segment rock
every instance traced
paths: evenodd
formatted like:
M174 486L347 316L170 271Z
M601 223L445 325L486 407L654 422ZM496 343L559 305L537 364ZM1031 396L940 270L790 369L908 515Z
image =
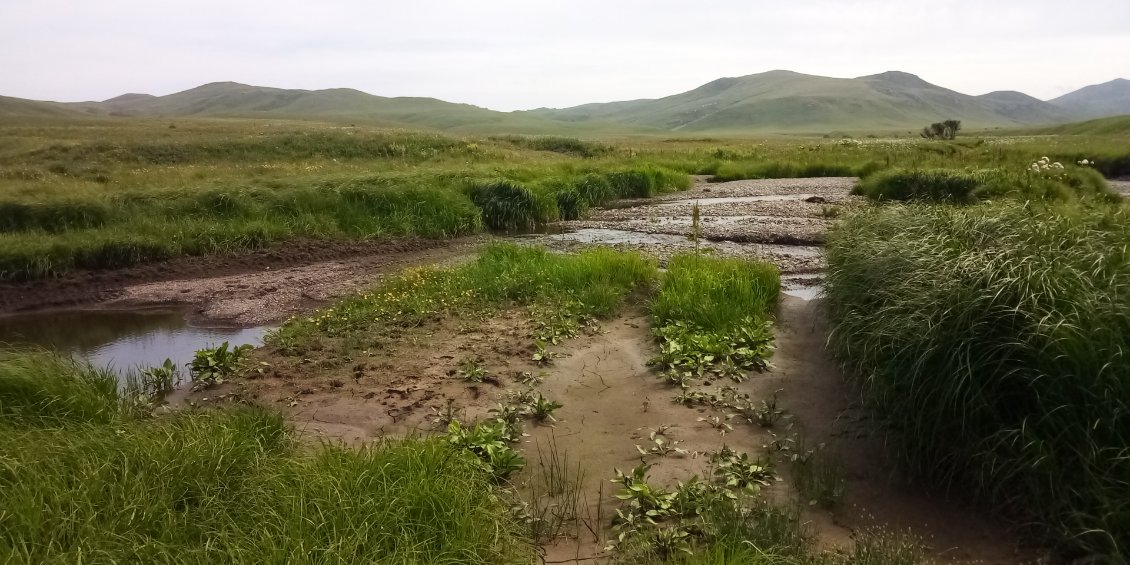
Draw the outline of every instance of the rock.
M819 196L812 196L805 199L805 202L819 204L825 204L828 202L826 198Z

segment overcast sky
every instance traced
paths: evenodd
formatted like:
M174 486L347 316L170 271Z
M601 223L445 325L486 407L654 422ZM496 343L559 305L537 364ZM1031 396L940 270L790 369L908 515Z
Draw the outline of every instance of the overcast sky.
M717 78L779 69L849 78L893 69L914 73L931 82L969 94L1016 89L1046 100L1083 86L1130 75L1130 0L935 0L931 1L721 0L573 0L569 1L345 0L0 0L0 95L59 101L100 100L131 91L165 95L215 80L304 89L350 87L385 96L426 96L508 110L671 95Z

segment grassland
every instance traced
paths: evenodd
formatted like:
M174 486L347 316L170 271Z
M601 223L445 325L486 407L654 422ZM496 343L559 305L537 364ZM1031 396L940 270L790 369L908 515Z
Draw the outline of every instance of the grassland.
M449 238L494 229L522 229L558 219L582 216L588 208L619 197L644 197L689 186L689 174L717 175L719 179L868 174L888 168L990 168L1019 172L1043 155L1070 164L1086 158L1108 177L1130 172L1130 157L1119 137L974 139L940 143L915 140L762 140L626 138L594 142L568 138L507 136L477 138L308 123L242 120L182 120L178 122L135 120L67 122L4 127L0 145L0 279L30 279L53 276L76 269L112 268L181 256L229 252L275 245L292 239L361 240L414 237Z
M1092 554L1126 560L1130 521L1121 502L1130 499L1126 410L1130 327L1126 208L1105 200L1099 178L1130 175L1130 146L1122 133L971 138L948 142L913 139L740 139L631 137L594 140L522 136L466 137L326 124L239 120L136 121L4 125L0 137L0 280L23 280L179 257L248 250L297 240L445 239L492 230L524 230L620 198L643 198L688 187L692 173L727 179L858 174L875 200L923 200L944 205L884 205L848 216L829 240L828 305L836 328L832 342L842 360L858 373L865 402L882 422L905 469L923 479L976 492L1073 557ZM150 420L123 399L106 375L22 354L0 360L0 480L0 550L13 561L323 561L328 547L359 562L523 562L529 558L527 532L506 513L496 471L449 442L410 439L357 450L300 447L276 415L258 410L188 412ZM771 316L780 280L772 267L686 255L672 260L665 275L641 257L605 250L568 257L506 246L490 248L467 267L414 270L315 315L292 320L270 339L297 359L313 346L349 358L369 332L393 333L445 316L482 316L501 308L538 309L550 327L574 328L588 318L612 316L633 297L650 306L665 371L726 374L760 368L772 352ZM644 549L639 562L817 562L790 512L759 504L738 508L716 500L707 519L716 529L691 558ZM1062 179L1028 171L1043 158L1063 165ZM904 562L885 556L849 555L844 562Z

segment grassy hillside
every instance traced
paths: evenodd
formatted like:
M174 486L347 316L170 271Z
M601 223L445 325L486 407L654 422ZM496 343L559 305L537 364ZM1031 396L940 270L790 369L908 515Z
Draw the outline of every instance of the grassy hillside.
M4 96L0 96L0 120L6 119L71 118L81 117L79 113L62 105L56 103L36 101Z
M484 133L540 133L563 132L570 133L633 132L641 129L600 123L562 124L527 114L499 112L466 104L451 103L432 98L398 97L394 98L375 96L353 89L301 90L253 86L230 82L208 84L188 90L164 96L128 94L101 102L87 102L64 104L89 116L108 117L216 117L312 119L346 122L361 122L371 125L417 129L423 128L458 132L469 131Z
M1050 101L1051 103L1074 113L1083 118L1092 117L1101 117L1130 114L1130 80L1120 78L1104 83L1085 87Z
M1130 136L1130 115L1122 115L1054 126L1029 130L1025 133L1049 135L1097 135Z
M1025 123L1049 123L1070 121L1076 117L1074 113L1020 92L1014 91L996 91L976 97L995 112L1012 120Z
M933 85L911 74L892 72L852 79L821 77L786 71L771 71L743 77L718 79L688 92L655 100L592 104L559 110L544 109L532 111L535 115L569 121L612 120L630 124L690 132L719 131L828 131L836 129L917 129L924 124L949 118L962 119L970 129L1038 122L1047 123L1067 118L1065 111L1034 99L1023 101L1022 109L1014 108L1015 100L1001 101L995 95L985 98L969 96Z

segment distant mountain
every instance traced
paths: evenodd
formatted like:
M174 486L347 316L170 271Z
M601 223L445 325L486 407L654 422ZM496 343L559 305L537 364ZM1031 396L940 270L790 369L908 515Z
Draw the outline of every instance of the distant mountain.
M0 96L0 118L71 118L82 117L79 113L59 103L36 101L4 96Z
M104 101L66 104L88 115L148 117L237 117L294 118L366 121L391 126L457 130L465 128L479 130L498 129L508 131L547 131L559 129L558 125L530 116L495 111L466 104L451 103L432 98L397 97L393 98L372 95L353 89L302 90L253 86L231 82L217 82L165 96L128 94Z
M692 132L745 133L917 130L929 123L947 119L961 119L967 131L993 127L1013 128L1064 123L1099 116L1130 114L1130 81L1120 79L1099 85L1090 86L1047 103L1019 92L1001 91L974 97L932 84L910 73L893 71L850 79L824 77L779 70L745 76L717 79L692 90L663 98L587 104L565 109L544 108L521 112L502 112L430 98L376 96L352 89L302 90L253 86L231 82L212 83L165 96L131 93L99 102L57 103L0 97L0 119L145 117L150 118L225 117L354 121L391 127L436 129L454 132L564 134Z
M1070 112L1019 93L994 93L980 97L966 95L931 84L912 74L894 71L851 79L831 78L779 70L742 77L718 79L688 92L659 99L586 105L558 110L542 109L531 111L536 115L559 120L578 121L597 119L682 131L828 131L836 129L917 129L929 123L946 119L961 119L967 129L1065 121L1073 118Z
M218 82L164 96L130 93L99 102L58 103L0 97L0 119L59 118L182 118L186 117L219 118L234 117L243 118L306 119L342 122L359 122L387 127L485 133L580 134L645 132L650 130L596 122L580 124L565 124L519 112L500 112L465 104L452 103L432 98L397 97L393 98L371 95L354 89L301 90L253 86L231 82Z
M1088 86L1049 101L1051 103L1081 117L1091 118L1130 114L1130 80L1120 78L1105 83Z
M1065 109L1017 91L996 91L976 97L996 113L1002 116L1020 123L1033 124L1039 124L1067 122L1079 116Z

